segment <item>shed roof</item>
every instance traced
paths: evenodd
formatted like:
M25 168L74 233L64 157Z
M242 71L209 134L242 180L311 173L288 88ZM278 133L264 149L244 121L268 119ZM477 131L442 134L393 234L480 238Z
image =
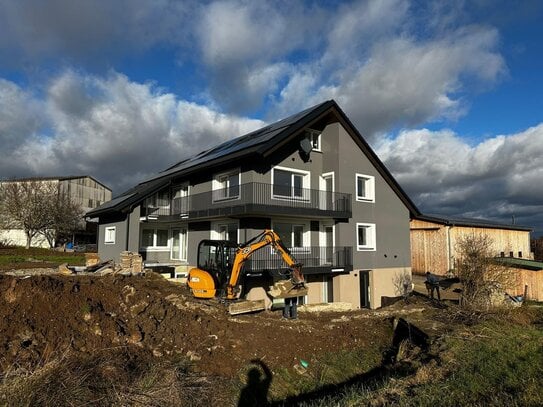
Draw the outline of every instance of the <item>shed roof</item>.
M455 217L444 215L420 215L415 217L416 219L429 222L436 223L448 226L453 226L476 227L484 228L503 229L523 231L533 231L530 227L513 224L507 224L479 218L469 218Z
M528 259L508 257L497 257L495 261L514 267L522 269L532 270L536 271L543 270L543 262Z

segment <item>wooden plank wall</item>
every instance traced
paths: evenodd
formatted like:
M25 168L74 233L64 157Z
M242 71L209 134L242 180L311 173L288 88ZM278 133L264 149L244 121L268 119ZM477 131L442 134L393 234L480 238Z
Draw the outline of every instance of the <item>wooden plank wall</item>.
M447 254L448 246L450 247L451 265L452 268L455 256L455 247L458 240L468 235L475 234L483 234L489 236L493 241L493 249L496 257L502 252L508 257L512 250L514 257L519 257L519 251L523 258L531 258L530 247L530 236L529 232L504 229L498 229L474 227L450 227L450 244L447 235L447 227L441 224L417 220L410 220L411 259L412 271L416 274L423 274L428 271L440 275L445 275L449 272Z
M447 263L447 244L446 229L442 225L416 220L411 220L411 227L410 235L411 243L411 262L412 272L416 274L423 274L428 271L435 274L442 275L446 275L448 270Z
M519 257L519 251L522 255L522 258L530 259L530 233L526 231L522 231L503 229L464 227L451 227L451 247L455 247L458 240L466 236L476 234L483 234L490 237L493 243L494 256L499 257L501 252L504 252L505 256L509 258L510 252L513 252L513 257L518 258Z
M525 285L528 285L528 289L527 296L529 300L543 301L543 270L536 271L521 269L514 268L512 269L516 276L516 286L511 288L511 292L508 294L517 295L524 295Z

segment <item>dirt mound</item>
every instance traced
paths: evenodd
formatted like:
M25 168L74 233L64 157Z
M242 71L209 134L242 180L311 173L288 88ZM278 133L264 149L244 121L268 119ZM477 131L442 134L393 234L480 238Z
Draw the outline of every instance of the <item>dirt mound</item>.
M293 366L301 358L307 360L324 353L363 346L368 343L391 338L391 325L383 319L365 317L364 311L341 313L302 313L299 321L286 321L281 319L280 313L267 311L262 313L230 317L218 302L195 300L185 288L169 283L161 277L151 273L146 276L74 276L44 275L24 277L0 275L0 369L4 371L15 364L22 366L33 366L57 354L67 351L91 355L99 350L121 347L146 349L158 358L181 356L191 359L196 369L211 374L232 377L253 358L263 358L271 368Z

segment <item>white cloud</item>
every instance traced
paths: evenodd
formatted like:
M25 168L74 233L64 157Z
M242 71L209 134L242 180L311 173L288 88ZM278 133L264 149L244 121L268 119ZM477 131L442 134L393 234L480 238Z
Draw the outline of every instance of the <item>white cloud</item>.
M543 174L540 158L543 154L543 123L519 133L510 135L499 135L472 146L468 144L458 135L450 131L410 130L403 131L395 138L389 138L379 142L376 152L403 187L424 212L451 214L508 220L514 215L529 226L538 225L543 218L543 189L539 188Z
M53 125L51 135L39 134L23 126L27 118L21 111L13 120L19 142L11 148L4 148L5 159L0 163L0 173L24 175L92 174L118 190L130 186L180 160L225 140L243 134L263 125L261 121L241 118L216 112L207 107L178 99L175 95L158 91L153 85L131 82L126 76L113 72L106 78L81 74L74 71L66 71L51 82L44 100L31 99L31 102L44 106L47 118ZM17 87L4 80L4 86Z

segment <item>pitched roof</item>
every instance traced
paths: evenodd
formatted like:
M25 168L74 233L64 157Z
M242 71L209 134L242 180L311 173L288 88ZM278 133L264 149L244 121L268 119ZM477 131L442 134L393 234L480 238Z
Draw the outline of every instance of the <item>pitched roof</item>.
M121 211L129 209L168 184L176 177L185 176L203 169L207 169L237 159L251 155L259 155L265 157L271 154L305 129L331 114L339 121L359 146L366 154L368 158L410 211L412 215L419 214L418 210L393 177L334 100L329 100L247 134L223 143L177 163L163 171L153 176L108 202L89 212L87 216L96 216L114 211Z
M61 181L78 179L85 178L90 178L98 184L102 186L111 192L111 188L101 182L94 177L89 175L73 175L71 176L49 176L35 177L13 178L9 178L4 180L0 180L0 182L20 182L43 181Z
M436 223L448 226L454 226L475 227L499 229L503 229L525 231L533 231L530 227L513 224L509 224L501 223L484 219L474 218L453 217L445 215L422 215L416 216L416 219L429 222Z

